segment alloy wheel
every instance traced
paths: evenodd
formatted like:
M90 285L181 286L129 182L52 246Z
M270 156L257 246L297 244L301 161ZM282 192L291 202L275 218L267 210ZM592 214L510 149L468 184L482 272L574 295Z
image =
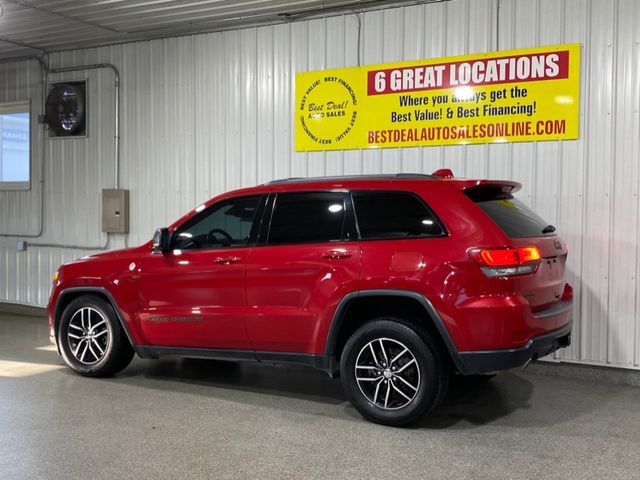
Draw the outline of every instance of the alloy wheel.
M70 350L75 359L85 365L92 365L97 363L103 358L109 347L111 340L111 332L107 321L103 314L95 308L89 307L84 307L77 310L70 319L67 338Z
M396 410L406 407L415 399L420 387L420 369L414 355L407 346L396 340L388 338L377 338L367 343L360 351L356 360L355 371L355 377L360 391L370 403L384 410Z

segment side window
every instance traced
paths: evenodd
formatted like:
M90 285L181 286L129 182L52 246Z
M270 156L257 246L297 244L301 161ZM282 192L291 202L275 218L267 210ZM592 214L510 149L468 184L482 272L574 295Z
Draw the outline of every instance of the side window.
M277 195L271 220L267 244L319 243L324 242L339 241L344 239L345 211L344 194L339 192L299 192L294 193L285 193Z
M187 222L176 230L173 237L173 248L182 250L223 248L244 246L248 244L253 224L260 200L260 196L253 196L227 200L213 205L203 212Z
M353 191L352 195L356 217L360 231L361 239L382 239L403 238L437 236L442 235L444 231L437 219L424 202L412 193L399 191Z

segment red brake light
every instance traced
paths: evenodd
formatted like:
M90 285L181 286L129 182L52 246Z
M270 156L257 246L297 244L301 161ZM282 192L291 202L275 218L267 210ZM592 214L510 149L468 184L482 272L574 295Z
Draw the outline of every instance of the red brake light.
M535 247L523 247L519 248L493 249L484 249L477 251L476 260L481 260L481 262L488 266L494 267L501 266L515 266L533 262L540 260L541 256L539 250Z
M510 249L505 249L501 250L482 250L479 252L479 256L486 265L491 266L512 266L518 264L517 251Z
M507 276L531 273L535 271L541 258L541 254L537 247L532 246L530 247L508 248L486 249L479 249L471 250L471 255L474 260L479 263L484 273L490 276Z

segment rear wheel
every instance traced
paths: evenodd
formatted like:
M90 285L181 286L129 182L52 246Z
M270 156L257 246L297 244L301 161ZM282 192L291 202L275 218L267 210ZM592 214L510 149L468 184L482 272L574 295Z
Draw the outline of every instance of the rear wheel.
M341 377L345 394L357 410L368 420L386 425L399 426L411 424L433 409L445 395L448 383L448 369L444 363L437 346L429 334L417 326L399 319L387 318L379 318L365 324L353 334L345 346L341 360Z
M112 375L124 369L132 360L134 352L112 306L102 298L92 295L84 295L73 300L63 311L58 330L58 344L64 360L71 368L81 375L93 377L103 377Z

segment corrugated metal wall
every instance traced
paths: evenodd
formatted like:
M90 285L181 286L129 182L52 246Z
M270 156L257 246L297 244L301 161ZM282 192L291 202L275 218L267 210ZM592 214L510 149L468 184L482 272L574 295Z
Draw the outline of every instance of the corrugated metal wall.
M274 26L52 54L53 67L111 61L122 71L122 156L121 187L131 189L131 245L147 241L155 227L165 225L204 199L226 190L288 176L394 172L429 172L446 165L459 176L516 179L526 185L520 196L558 228L570 245L569 275L577 294L574 345L560 354L566 360L634 368L640 367L639 223L640 95L640 2L633 0L457 0L447 3L402 8L362 14L360 61L365 64L572 42L582 43L580 141L396 149L298 154L293 152L292 105L295 72L299 71L357 65L358 22L353 15ZM36 241L96 246L108 240L100 231L100 189L113 185L113 78L109 70L52 76L52 80L88 77L91 108L88 139L46 140L45 235ZM59 263L88 253L82 250L32 247L26 252L15 252L15 238L0 238L0 300L40 305L46 304L51 276ZM33 135L34 184L32 193L0 192L0 233L32 233L38 230L40 143ZM40 91L38 67L23 62L17 65L0 65L0 101L32 99L36 114ZM113 235L109 248L125 246L125 237Z

